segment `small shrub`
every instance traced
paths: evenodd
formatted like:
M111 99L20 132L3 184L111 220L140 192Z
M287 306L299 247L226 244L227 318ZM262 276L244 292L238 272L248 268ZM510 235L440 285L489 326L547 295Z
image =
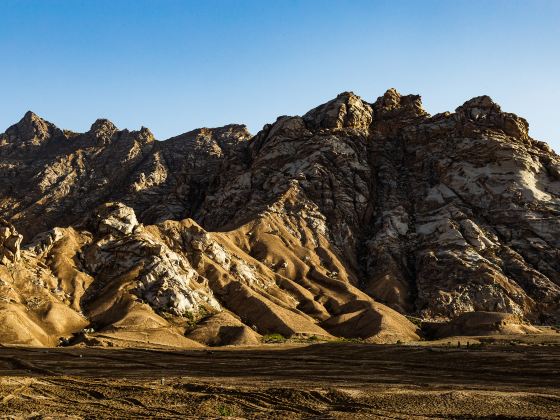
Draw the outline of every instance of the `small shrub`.
M412 323L417 326L417 327L422 328L422 324L423 322L421 318L405 315L406 318Z
M281 343L286 341L285 337L278 333L274 333L272 334L268 334L263 336L262 341L265 343Z
M233 408L229 406L224 404L220 404L217 408L217 411L219 415L225 417L229 417L234 415L234 410Z

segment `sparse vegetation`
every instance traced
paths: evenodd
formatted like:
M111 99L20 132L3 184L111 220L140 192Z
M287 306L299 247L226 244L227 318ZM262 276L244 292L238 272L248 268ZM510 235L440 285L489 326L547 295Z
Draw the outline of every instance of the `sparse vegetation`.
M334 341L334 342L347 343L353 343L362 344L367 342L364 339L360 338L353 338L341 337L337 337Z
M278 333L271 333L273 334L268 334L263 336L262 339L263 343L282 343L286 341L287 340L285 337Z
M225 404L221 404L217 406L217 411L220 416L225 417L230 417L234 415L235 414L235 410L232 407Z
M412 316L406 315L405 316L407 319L418 327L421 328L422 326L423 320L420 318Z

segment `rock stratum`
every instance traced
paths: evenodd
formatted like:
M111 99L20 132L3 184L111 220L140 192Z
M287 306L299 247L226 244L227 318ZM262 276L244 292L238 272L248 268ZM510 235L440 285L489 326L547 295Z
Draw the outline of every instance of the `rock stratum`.
M167 345L179 347L260 343L266 335L331 339L335 337L358 338L373 342L415 341L423 336L415 321L450 322L448 330L469 329L478 318L484 330L518 322L517 331L532 331L529 325L560 323L560 158L545 143L530 138L526 120L504 111L487 96L471 99L452 112L429 116L417 95L402 96L392 88L371 104L348 91L302 116L282 116L253 137L243 125L199 129L159 142L146 127L136 131L120 130L108 120L98 119L85 134L60 129L29 111L0 137L0 343L45 346L77 342L93 345Z

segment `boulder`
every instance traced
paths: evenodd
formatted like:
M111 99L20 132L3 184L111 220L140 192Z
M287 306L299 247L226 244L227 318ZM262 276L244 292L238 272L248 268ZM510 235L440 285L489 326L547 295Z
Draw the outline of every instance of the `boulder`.
M23 238L16 230L14 226L0 217L0 263L4 264L15 263L21 258L21 253L20 248Z

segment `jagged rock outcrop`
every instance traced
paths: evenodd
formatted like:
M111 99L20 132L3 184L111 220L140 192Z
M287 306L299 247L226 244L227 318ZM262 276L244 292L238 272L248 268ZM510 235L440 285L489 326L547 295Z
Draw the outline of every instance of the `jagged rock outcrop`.
M23 239L23 236L19 234L13 226L2 218L0 218L0 263L4 264L15 263L20 259L20 246Z
M310 129L334 129L351 128L367 130L372 121L372 107L351 92L344 92L337 96L337 98L310 111L303 116L303 120Z
M11 304L23 305L37 293L53 304L64 306L92 325L87 342L140 341L191 343L185 335L211 345L252 342L265 334L356 337L378 342L415 340L419 330L402 315L411 315L433 321L446 321L471 312L505 313L536 324L559 322L560 311L560 158L544 143L530 138L526 120L504 111L487 96L470 99L453 112L429 116L417 95L402 95L391 89L370 104L349 91L299 117L281 117L252 137L243 125L200 129L160 142L145 127L138 131L119 130L109 120L97 120L86 134L66 132L30 113L0 136L0 210L5 220L0 223L0 270L19 270L20 283L2 276ZM53 343L41 320L41 309L32 321L37 327L34 343ZM40 291L24 289L25 280L34 278Z
M83 301L84 306L96 307L89 300L95 300L104 288L132 280L130 292L147 303L158 312L166 312L180 316L187 314L195 315L202 309L219 310L220 306L207 286L207 281L200 277L184 255L171 249L154 233L138 225L134 211L121 203L106 203L94 211L94 222L96 227L94 241L89 247L83 250L82 263L87 272L93 274L95 279Z

